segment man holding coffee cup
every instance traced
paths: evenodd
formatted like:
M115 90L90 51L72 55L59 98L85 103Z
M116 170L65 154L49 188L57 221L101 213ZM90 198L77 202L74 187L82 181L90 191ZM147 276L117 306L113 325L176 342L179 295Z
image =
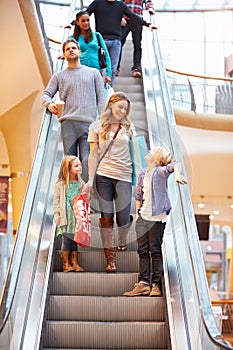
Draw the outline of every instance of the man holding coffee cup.
M83 171L82 176L84 181L87 181L88 175L88 166L89 144L87 140L89 129L89 125L96 120L97 116L103 112L106 100L104 84L101 74L97 69L85 66L80 64L80 57L81 53L79 45L75 39L69 39L64 42L62 47L64 57L67 61L68 67L62 71L54 73L42 95L42 105L52 113L58 116L58 120L61 124L61 132L64 150L64 154L79 156L82 163ZM56 102L52 101L58 92L60 99ZM64 107L64 113L62 107Z
M63 101L59 99L55 102L57 103L55 104L58 110L58 113L56 114L58 117L62 117L64 113L64 103L65 105L64 101Z

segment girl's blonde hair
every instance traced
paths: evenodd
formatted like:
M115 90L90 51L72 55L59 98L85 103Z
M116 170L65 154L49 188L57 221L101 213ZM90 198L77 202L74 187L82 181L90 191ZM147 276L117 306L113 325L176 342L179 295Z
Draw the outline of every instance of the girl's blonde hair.
M73 155L65 155L63 159L60 166L60 170L58 176L58 181L61 181L67 186L69 182L69 175L72 163L75 160L79 160L79 158ZM80 174L77 174L77 180L79 184L79 190L81 190L84 185L84 182L81 177Z
M160 165L165 166L172 162L173 160L173 156L167 148L163 147L158 147L153 150L153 153L156 160Z
M131 135L132 132L130 131L131 123L129 116L131 107L131 103L127 95L122 92L114 92L109 98L105 106L104 111L100 117L101 122L101 126L100 137L105 140L107 139L107 134L109 133L111 126L111 122L110 124L112 114L110 106L111 103L115 103L122 100L128 102L128 105L126 114L125 119L121 120L120 124L125 127L126 131Z

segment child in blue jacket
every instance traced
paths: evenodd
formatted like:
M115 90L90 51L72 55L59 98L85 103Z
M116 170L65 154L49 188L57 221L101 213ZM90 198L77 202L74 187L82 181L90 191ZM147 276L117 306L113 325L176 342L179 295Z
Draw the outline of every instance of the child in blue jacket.
M136 210L137 214L136 229L137 237L140 272L138 279L139 282L135 284L133 290L124 293L125 296L138 296L140 295L161 296L161 279L163 271L162 249L163 237L167 219L171 209L171 205L168 194L168 186L167 181L169 176L174 172L176 183L184 184L188 182L180 175L177 162L173 162L173 157L169 151L164 147L160 147L150 151L145 158L149 168L144 169L138 176L138 180L136 196ZM152 281L150 281L151 277L151 268L152 270ZM150 282L152 282L152 287L150 287Z

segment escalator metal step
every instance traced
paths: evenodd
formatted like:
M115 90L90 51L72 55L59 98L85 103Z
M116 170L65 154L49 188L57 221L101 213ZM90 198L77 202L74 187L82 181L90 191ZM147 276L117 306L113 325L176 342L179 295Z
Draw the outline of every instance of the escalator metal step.
M79 263L83 268L85 272L105 272L106 262L103 249L96 250L90 249L91 250L81 251L79 255ZM136 251L129 251L122 252L116 252L117 266L117 272L139 272L139 261L138 256ZM57 250L55 253L54 271L58 272L62 272L62 263L61 258ZM131 243L128 247L130 248Z
M54 272L52 277L50 295L85 296L122 296L124 292L131 290L136 282L138 277L138 273L111 273L79 272L81 273L73 272L66 273L60 272Z
M77 345L82 348L115 349L130 349L134 348L139 349L163 349L167 348L167 327L165 322L89 322L67 321L48 321L44 341L44 346L67 348L72 348L77 349Z
M144 297L136 297L132 298L120 296L118 297L84 296L68 296L52 295L49 300L48 313L48 320L67 321L98 321L105 322L109 321L120 322L138 321L149 322L163 322L165 318L164 298Z

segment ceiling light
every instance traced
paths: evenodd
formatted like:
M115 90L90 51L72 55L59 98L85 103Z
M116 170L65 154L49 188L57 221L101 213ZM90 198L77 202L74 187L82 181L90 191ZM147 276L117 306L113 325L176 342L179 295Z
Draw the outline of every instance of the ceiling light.
M218 210L214 210L213 213L215 215L219 215L220 213L220 211Z
M197 204L198 208L201 208L199 209L204 208L205 208L205 204L203 202L204 195L200 195L200 199L201 199L200 203Z
M198 208L204 208L205 206L205 204L203 203L198 203L197 207L198 205Z
M214 220L214 215L210 215L209 218L210 220Z

